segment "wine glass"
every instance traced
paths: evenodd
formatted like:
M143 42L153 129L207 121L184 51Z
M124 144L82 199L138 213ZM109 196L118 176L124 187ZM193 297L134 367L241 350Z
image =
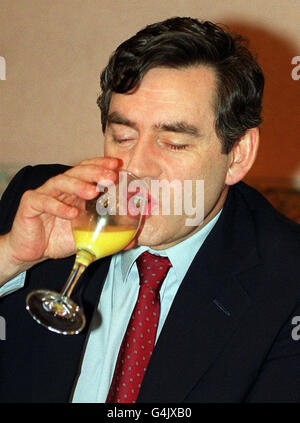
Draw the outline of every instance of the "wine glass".
M99 195L93 200L80 200L79 214L72 222L72 230L76 248L76 256L73 268L61 292L52 291L45 289L36 290L29 293L26 299L26 309L36 321L50 330L62 334L78 334L85 327L86 319L83 311L70 297L76 284L87 266L96 260L118 252L125 248L137 233L142 222L148 198L146 182L127 171L121 170L118 174L118 179L116 183L98 185Z

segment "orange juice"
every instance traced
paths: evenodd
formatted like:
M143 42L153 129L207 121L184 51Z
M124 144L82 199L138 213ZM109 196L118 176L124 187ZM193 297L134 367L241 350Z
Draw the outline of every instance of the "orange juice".
M76 246L78 250L84 250L90 252L94 256L94 260L113 254L123 249L133 238L137 228L125 227L117 227L109 226L99 233L79 228L73 230L73 235L75 240ZM83 264L88 265L92 260L84 257L82 254L79 260Z

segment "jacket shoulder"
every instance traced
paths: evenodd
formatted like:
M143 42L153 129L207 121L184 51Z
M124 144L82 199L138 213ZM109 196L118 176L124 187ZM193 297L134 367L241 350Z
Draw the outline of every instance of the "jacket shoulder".
M45 164L43 165L27 166L21 169L13 178L2 195L0 202L0 234L3 234L9 231L18 208L21 198L25 191L38 188L50 178L69 169L71 167L60 164Z
M243 183L239 183L235 188L236 194L245 205L250 212L251 218L255 229L257 246L260 256L268 259L274 264L283 265L285 269L289 268L292 272L299 268L300 240L300 225L296 222L291 220L282 214L260 193L255 189Z
M291 235L291 237L295 236L299 236L300 232L300 226L297 222L290 219L284 215L278 210L268 201L266 197L254 188L244 183L240 182L235 187L235 189L238 194L247 205L248 208L251 212L253 217L257 222L258 224L262 224L266 231L271 229L273 230L286 233Z

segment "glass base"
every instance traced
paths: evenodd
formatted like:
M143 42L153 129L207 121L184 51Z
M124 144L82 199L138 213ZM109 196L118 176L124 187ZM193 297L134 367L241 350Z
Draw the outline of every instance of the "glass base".
M44 290L38 290L30 293L26 299L26 308L31 315L37 322L45 327L49 330L58 333L66 335L71 334L77 334L81 332L85 326L86 322L85 316L83 312L77 304L69 298L54 291Z

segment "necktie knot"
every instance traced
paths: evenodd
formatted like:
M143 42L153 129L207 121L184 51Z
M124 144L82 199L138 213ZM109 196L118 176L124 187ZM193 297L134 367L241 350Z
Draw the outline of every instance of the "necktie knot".
M171 265L170 261L168 257L164 257L152 254L147 251L139 256L136 261L140 279L140 283L141 287L149 287L150 291L158 292L165 277Z

